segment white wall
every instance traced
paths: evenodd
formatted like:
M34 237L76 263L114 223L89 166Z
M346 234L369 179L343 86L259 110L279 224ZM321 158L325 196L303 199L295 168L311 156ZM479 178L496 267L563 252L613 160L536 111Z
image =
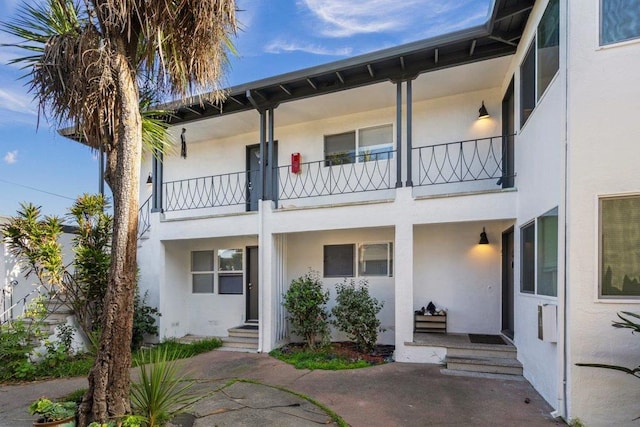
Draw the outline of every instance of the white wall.
M236 237L234 238L206 239L164 242L165 254L165 263L164 280L160 294L160 305L162 315L160 319L160 332L162 337L180 337L188 334L206 336L216 336L223 337L228 335L227 329L243 324L245 320L245 294L239 295L219 295L218 290L218 282L215 278L215 294L193 293L190 273L191 251L214 250L216 255L218 249L245 249L245 261L244 266L246 271L246 246L257 246L257 237Z
M523 363L524 375L551 406L561 410L562 370L562 344L543 342L537 338L537 308L539 304L558 304L560 319L562 315L563 263L563 238L559 237L558 283L558 297L551 298L520 293L520 229L525 224L555 207L559 207L559 236L564 233L564 207L562 201L564 197L564 151L565 103L564 48L563 44L564 30L564 5L562 0L560 11L560 69L537 103L535 108L524 125L520 125L520 81L519 68L535 35L537 25L547 5L547 1L543 0L535 4L517 51L503 80L502 93L506 92L509 82L515 76L515 112L517 137L515 143L515 184L517 188L517 218L514 231L515 326L514 340L518 350L518 359Z
M307 273L309 269L319 272L324 288L330 291L329 311L335 304L336 291L335 285L342 282L343 278L322 277L323 267L323 253L324 245L344 244L355 243L357 248L357 243L371 243L394 242L394 228L376 228L374 229L360 229L340 230L320 232L294 233L287 235L287 279L289 283L293 280ZM377 317L381 320L381 326L386 329L386 332L379 334L378 341L384 344L394 344L394 317L395 313L394 296L394 285L395 281L393 277L362 277L368 281L370 294L385 305ZM337 340L346 340L346 337L333 328L332 339ZM362 278L355 277L356 283Z
M599 273L598 246L598 197L622 193L640 193L640 176L639 171L640 147L637 140L640 133L640 85L637 80L640 73L640 39L602 48L598 46L598 2L569 2L569 44L569 158L568 239L570 298L570 348L569 385L572 398L570 408L572 416L580 419L587 425L636 425L640 392L637 379L622 373L574 366L576 362L604 363L635 367L640 364L640 339L626 330L613 329L611 323L619 311L640 312L639 300L629 301L604 301L597 298Z
M424 307L431 301L439 308L446 308L448 313L447 324L447 331L451 333L469 333L498 334L501 329L502 272L501 267L501 233L514 223L507 221L492 222L439 224L435 225L423 225L414 227L414 283L413 287L414 311ZM480 233L485 226L490 245L478 245Z

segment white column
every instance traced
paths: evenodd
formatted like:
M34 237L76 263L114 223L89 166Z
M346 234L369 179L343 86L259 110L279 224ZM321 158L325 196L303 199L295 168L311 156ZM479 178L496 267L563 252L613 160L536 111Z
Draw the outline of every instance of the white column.
M395 227L394 263L395 283L395 332L396 360L401 361L407 358L404 343L413 341L413 313L414 309L413 294L414 235L413 224L408 221L402 221L406 216L399 215L400 221L396 222ZM405 199L412 197L411 188L397 188L396 203L401 206L405 204Z

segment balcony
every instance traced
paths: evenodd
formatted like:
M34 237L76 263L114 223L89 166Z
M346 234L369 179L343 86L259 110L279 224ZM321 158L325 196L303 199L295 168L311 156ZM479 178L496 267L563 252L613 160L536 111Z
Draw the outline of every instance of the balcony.
M252 170L163 182L161 204L163 212L177 218L199 216L233 214L257 210L259 198L273 199L279 209L353 203L394 199L396 184L402 182L399 178L398 167L404 163L398 161L398 151L392 150L382 152L343 156L339 159L335 158L302 163L298 172L294 173L291 165L278 166L273 169L273 185L262 187L268 176L265 171ZM493 137L416 147L411 149L411 182L414 198L493 191L514 186L514 136L497 136ZM142 205L140 213L141 234L149 228L149 200Z

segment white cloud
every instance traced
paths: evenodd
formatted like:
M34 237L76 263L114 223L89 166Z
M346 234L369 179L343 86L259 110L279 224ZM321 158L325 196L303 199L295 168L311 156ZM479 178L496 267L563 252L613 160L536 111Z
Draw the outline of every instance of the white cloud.
M419 31L434 24L447 32L451 31L453 26L459 27L459 21L468 17L470 13L475 16L478 9L483 12L481 23L487 16L488 1L484 0L407 0L403 1L393 0L299 0L298 4L308 9L320 22L320 33L325 36L332 37L346 37L358 34L388 32L403 33L409 31ZM443 26L443 19L447 21Z
M37 114L32 104L32 96L21 92L12 91L0 88L0 111L6 110L33 116Z
M18 150L12 150L14 151L7 152L4 157L4 161L5 163L10 165L16 163L18 159Z
M312 44L304 44L281 40L276 40L265 46L265 53L271 53L278 54L278 53L299 51L318 55L339 56L348 56L352 54L353 50L351 47L332 49Z

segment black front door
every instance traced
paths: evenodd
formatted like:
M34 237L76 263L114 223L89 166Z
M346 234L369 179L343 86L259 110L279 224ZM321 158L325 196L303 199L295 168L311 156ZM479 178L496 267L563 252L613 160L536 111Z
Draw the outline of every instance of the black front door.
M246 146L246 165L247 175L246 179L247 185L246 211L258 211L258 202L263 196L263 187L265 180L265 176L261 173L260 167L262 159L260 157L260 144ZM274 144L273 161L273 166L265 162L265 170L261 172L266 174L267 167L273 167L273 177L272 195L264 195L274 197L277 189L277 177L278 153L277 149L278 145L276 140ZM268 141L265 145L265 157L267 156L268 148Z
M258 247L248 247L246 253L247 258L246 289L246 320L249 322L257 322L259 318L259 275L258 277L259 261L258 259L259 253Z
M514 338L514 231L513 227L502 233L502 333L512 339Z

